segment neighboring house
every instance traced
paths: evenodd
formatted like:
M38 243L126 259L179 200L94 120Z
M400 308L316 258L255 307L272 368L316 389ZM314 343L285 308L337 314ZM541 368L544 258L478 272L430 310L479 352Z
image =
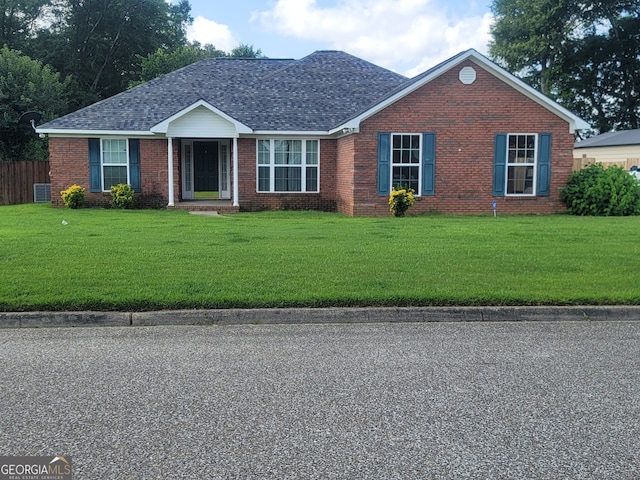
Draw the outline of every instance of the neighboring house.
M182 207L210 202L217 211L224 208L248 211L271 209L311 209L341 212L348 215L388 215L388 197L393 185L401 184L413 188L418 198L410 213L437 212L475 214L490 212L494 200L500 213L551 213L565 210L558 193L572 171L574 131L590 128L585 122L471 49L411 79L342 52L321 50L299 60L214 58L201 61L38 127L38 132L49 135L52 191L57 192L75 183L87 188L87 204L107 204L111 184L131 183L140 204ZM56 194L53 205L62 204Z
M616 165L631 171L632 167L640 167L640 129L623 131L609 132L602 134L577 142L574 148L574 169L577 170L583 168L589 164L597 163L601 163L605 166Z

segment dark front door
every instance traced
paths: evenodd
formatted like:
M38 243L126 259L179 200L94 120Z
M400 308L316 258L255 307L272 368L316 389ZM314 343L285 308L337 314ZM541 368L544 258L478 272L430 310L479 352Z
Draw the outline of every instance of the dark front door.
M218 198L219 194L219 169L218 142L210 141L212 142L194 142L194 184L195 198Z

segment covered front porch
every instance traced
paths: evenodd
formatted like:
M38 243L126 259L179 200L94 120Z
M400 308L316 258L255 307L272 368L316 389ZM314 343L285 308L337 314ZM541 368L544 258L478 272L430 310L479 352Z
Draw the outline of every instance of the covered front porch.
M182 208L189 210L205 210L230 212L239 210L238 165L238 138L241 133L252 133L251 129L231 118L206 102L201 100L152 128L154 134L163 136L167 139L168 163L168 207Z

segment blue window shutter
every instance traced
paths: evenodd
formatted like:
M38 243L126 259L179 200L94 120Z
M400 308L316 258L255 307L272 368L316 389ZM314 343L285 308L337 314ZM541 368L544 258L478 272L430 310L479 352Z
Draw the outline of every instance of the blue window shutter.
M507 134L500 133L495 135L494 158L493 190L493 196L505 196L505 191L506 176Z
M542 196L549 196L551 188L550 189L551 174L550 170L551 152L551 133L542 133L539 135L538 166L537 195Z
M378 160L377 183L377 194L380 196L387 196L391 193L390 182L390 174L391 137L391 133L378 133Z
M100 158L100 139L94 138L88 138L89 156L90 178L90 192L102 192L102 188Z
M431 132L423 133L422 172L422 195L435 195L435 133Z
M137 139L129 139L129 165L130 173L129 171L130 184L131 188L135 191L140 191L141 187L140 174L140 141Z

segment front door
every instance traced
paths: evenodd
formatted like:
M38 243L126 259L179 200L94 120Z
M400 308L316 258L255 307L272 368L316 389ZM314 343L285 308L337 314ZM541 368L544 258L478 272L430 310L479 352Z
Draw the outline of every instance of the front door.
M201 198L220 198L219 157L219 146L217 141L206 141L204 142L194 142L193 146L194 162L194 195L196 199Z

